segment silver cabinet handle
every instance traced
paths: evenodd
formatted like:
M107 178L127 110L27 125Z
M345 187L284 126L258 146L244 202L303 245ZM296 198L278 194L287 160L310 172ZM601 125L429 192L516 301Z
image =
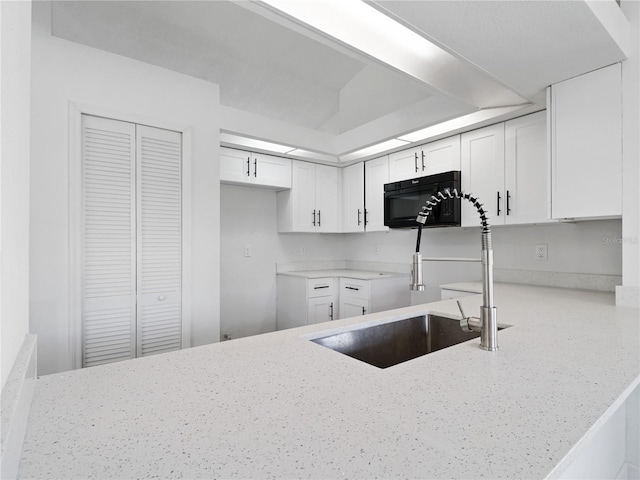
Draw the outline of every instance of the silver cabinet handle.
M322 226L321 225L321 210L318 210L318 227Z
M246 172L247 176L250 176L250 157L248 157L247 160L247 170Z
M366 311L365 307L362 307L362 315L365 315Z
M422 153L422 170L424 171L426 167L425 166L425 154L423 150Z
M316 210L314 209L312 214L313 216L313 226L316 226Z
M257 159L258 158L254 159L254 177L257 177Z
M350 286L345 286L346 289L355 290L355 291L359 291L359 288Z
M360 226L361 224L361 210L359 209L357 209L357 225Z
M417 151L414 155L415 172L417 173L418 171L417 154Z
M160 301L164 301L166 298L166 296L164 295L160 295L156 298Z
M324 285L320 286L315 286L314 289L315 290L329 288L329 285Z
M331 302L329 308L330 311L329 316L330 320L333 320L334 318L334 314L333 307L334 309L333 302Z

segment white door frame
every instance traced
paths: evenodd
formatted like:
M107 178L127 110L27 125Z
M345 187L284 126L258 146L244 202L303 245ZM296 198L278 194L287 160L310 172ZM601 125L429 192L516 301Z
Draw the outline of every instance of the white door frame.
M182 137L182 280L182 348L189 348L191 344L191 237L192 227L191 223L192 145L192 126L161 118L155 118L127 112L116 111L106 108L69 102L68 128L69 162L69 284L70 288L69 309L69 344L72 368L77 369L82 367L82 299L80 293L82 267L81 258L81 171L82 138L81 131L83 114L90 115L180 132Z

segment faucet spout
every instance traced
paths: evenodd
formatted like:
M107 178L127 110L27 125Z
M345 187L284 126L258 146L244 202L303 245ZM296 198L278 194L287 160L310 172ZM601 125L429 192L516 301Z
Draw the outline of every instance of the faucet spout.
M457 198L464 199L472 203L476 208L479 214L482 227L481 234L482 249L481 253L482 275L483 304L480 310L479 330L481 335L480 348L489 351L498 351L497 333L498 329L497 318L497 310L494 304L493 295L493 253L491 233L486 214L481 204L475 196L454 190L447 189L432 196L422 208L416 219L418 223L418 237L413 260L411 290L424 290L422 266L422 256L420 252L420 242L422 228L433 208L443 200ZM472 328L472 324L476 326L466 318L466 328Z

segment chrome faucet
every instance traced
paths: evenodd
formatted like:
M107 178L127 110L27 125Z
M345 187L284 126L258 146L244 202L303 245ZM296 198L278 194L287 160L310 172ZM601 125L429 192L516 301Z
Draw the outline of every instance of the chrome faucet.
M416 219L418 223L418 233L415 252L413 256L411 283L410 288L415 291L421 291L425 290L422 265L423 259L420 248L422 228L433 208L444 200L457 198L467 200L475 206L479 214L482 226L481 235L482 249L481 253L483 304L480 311L480 317L466 317L458 300L458 304L463 318L460 323L463 330L480 332L481 336L480 348L489 351L498 351L497 334L497 310L493 302L493 253L490 227L487 220L486 213L477 198L454 189L446 189L432 196L422 208Z

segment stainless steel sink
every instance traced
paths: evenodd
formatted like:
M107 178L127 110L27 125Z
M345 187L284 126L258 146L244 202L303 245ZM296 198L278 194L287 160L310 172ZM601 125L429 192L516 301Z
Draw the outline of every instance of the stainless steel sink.
M479 337L480 333L463 331L458 320L434 315L426 315L334 334L311 340L318 344L380 368L385 368Z

